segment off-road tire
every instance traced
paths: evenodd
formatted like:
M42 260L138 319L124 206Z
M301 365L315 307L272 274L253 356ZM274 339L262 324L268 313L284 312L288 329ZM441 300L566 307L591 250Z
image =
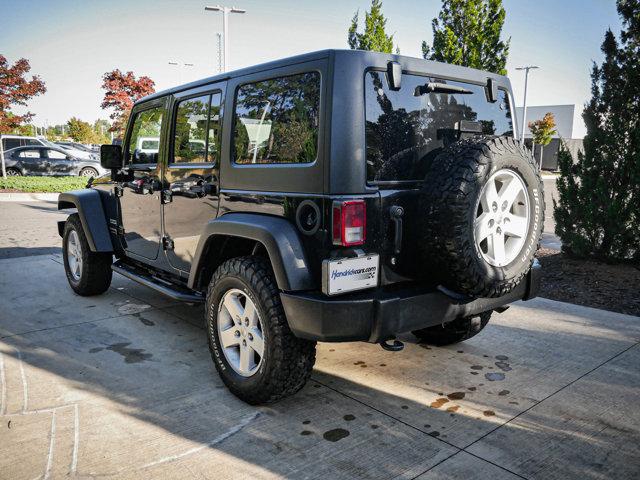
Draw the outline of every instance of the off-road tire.
M213 361L222 380L232 393L242 400L253 405L271 403L293 394L302 388L310 377L315 360L317 342L296 338L289 328L281 302L278 288L269 262L265 258L254 256L247 256L227 260L216 270L210 282L207 294L205 318L209 347ZM258 311L262 325L265 348L265 354L257 371L250 377L241 376L230 366L220 346L217 324L218 307L225 293L231 289L240 289L251 299Z
M488 311L474 316L460 318L448 323L418 330L412 332L421 342L436 346L444 346L461 342L466 340L476 335L483 330L489 321L492 311Z
M530 269L539 243L544 221L544 200L542 180L531 153L511 137L491 138L477 136L454 143L444 150L432 163L425 178L420 203L421 218L420 235L423 240L419 253L424 270L432 278L436 275L438 281L451 290L475 297L497 297L507 294L521 282ZM501 267L492 265L485 260L474 238L474 222L482 189L493 173L502 169L508 169L518 174L524 183L529 200L529 228L520 251L512 262Z
M91 296L101 294L108 290L112 279L112 271L111 267L113 259L112 254L100 252L91 252L79 215L76 213L69 216L65 224L63 239L63 262L67 278L70 286L76 293L82 296ZM68 254L67 249L67 243L72 229L76 232L80 243L82 258L82 267L79 280L75 279L69 268Z

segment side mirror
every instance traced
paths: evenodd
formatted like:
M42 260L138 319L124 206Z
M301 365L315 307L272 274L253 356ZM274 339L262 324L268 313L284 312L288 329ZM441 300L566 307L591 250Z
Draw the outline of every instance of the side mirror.
M122 147L118 145L110 145L106 144L100 146L100 163L103 168L112 170L115 169L121 169L123 166Z

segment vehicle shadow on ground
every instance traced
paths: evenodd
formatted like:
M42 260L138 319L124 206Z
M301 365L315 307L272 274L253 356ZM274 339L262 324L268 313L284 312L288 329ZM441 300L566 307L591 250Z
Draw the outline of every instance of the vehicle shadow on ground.
M15 247L0 247L0 259L14 258L32 256L52 254L61 254L62 250L61 247L22 247L19 246Z
M212 467L228 456L241 460L247 474L255 467L281 476L391 478L413 468L419 474L460 450L447 439L461 419L460 428L470 432L464 446L473 443L509 419L484 416L477 411L467 414L446 410L458 397L422 381L418 390L424 392L422 398L404 396L390 387L390 381L416 383L408 372L423 369L419 379L430 379L428 358L450 357L456 350L407 344L408 355L393 357L387 368L367 369L367 376L352 380L346 368L365 370L352 359L351 345L321 346L318 356L327 357L332 348L332 363L320 363L322 368L301 392L276 404L264 407L250 407L231 395L222 384L209 358L203 329L180 319L169 308L147 310L129 315L12 337L11 325L3 325L2 354L27 364L27 378L34 405L53 407L41 403L61 398L76 398L81 406L81 427L90 429L93 446L81 445L78 474L119 475L137 470L153 471L187 459L193 442L214 453ZM608 446L598 439L602 428L585 423L574 431L567 427L546 431L544 426L558 423L552 414L539 413L527 425L504 425L503 430L517 429L522 445L540 445L549 437L569 445L577 452L589 452ZM145 435L136 433L133 444L128 434L118 438L119 429L112 429L116 438L99 438L110 431L107 420L98 420L103 413L108 418L127 416L136 420L128 428L146 429L139 422L172 435L171 445L154 446L152 434L148 439L150 447L130 456ZM596 454L563 468L563 478L590 478L609 470ZM84 455L114 456L120 463L126 451L131 463L114 470L83 472ZM593 380L590 388L607 392L620 377L614 375ZM519 473L534 472L543 460L525 459ZM101 440L109 442L111 451L102 451ZM373 351L366 344L356 355ZM453 368L438 375L458 375ZM617 456L631 453L622 449ZM106 413L102 403L111 405ZM489 357L496 350L486 350Z

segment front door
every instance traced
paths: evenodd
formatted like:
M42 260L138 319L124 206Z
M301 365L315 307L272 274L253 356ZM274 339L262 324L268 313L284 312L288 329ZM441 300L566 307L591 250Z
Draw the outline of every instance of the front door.
M50 149L45 149L48 159L49 164L48 171L50 175L73 175L73 171L74 163L65 153L58 150Z
M171 138L164 184L166 191L164 195L164 226L167 248L167 258L173 267L185 273L189 272L202 229L208 221L216 218L219 200L219 175L222 111L221 107L224 88L223 84L216 85L176 95L172 109L173 113L170 132Z
M165 150L163 137L166 120L165 98L139 105L132 112L133 117L124 145L124 165L132 174L131 180L119 183L119 200L121 220L124 231L125 249L134 259L136 255L149 259L157 259L161 237L161 194L162 186L160 180L161 158Z

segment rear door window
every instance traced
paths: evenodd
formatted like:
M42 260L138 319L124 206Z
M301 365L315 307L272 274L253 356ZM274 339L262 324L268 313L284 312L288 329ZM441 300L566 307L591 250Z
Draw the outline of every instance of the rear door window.
M237 164L302 164L314 162L317 155L320 100L320 74L315 71L242 85L238 88L235 105L234 146L234 159Z
M219 142L218 137L220 121L220 111L221 93L208 94L200 97L183 100L178 104L175 123L174 147L172 163L217 163L218 157Z
M486 86L423 76L403 74L400 91L389 90L385 72L371 71L365 74L367 180L372 183L423 180L429 163L447 146L457 141L471 130L487 135L514 135L508 95L504 89L498 89L498 101L488 102ZM470 93L422 93L420 88L430 82L445 84L463 88Z

